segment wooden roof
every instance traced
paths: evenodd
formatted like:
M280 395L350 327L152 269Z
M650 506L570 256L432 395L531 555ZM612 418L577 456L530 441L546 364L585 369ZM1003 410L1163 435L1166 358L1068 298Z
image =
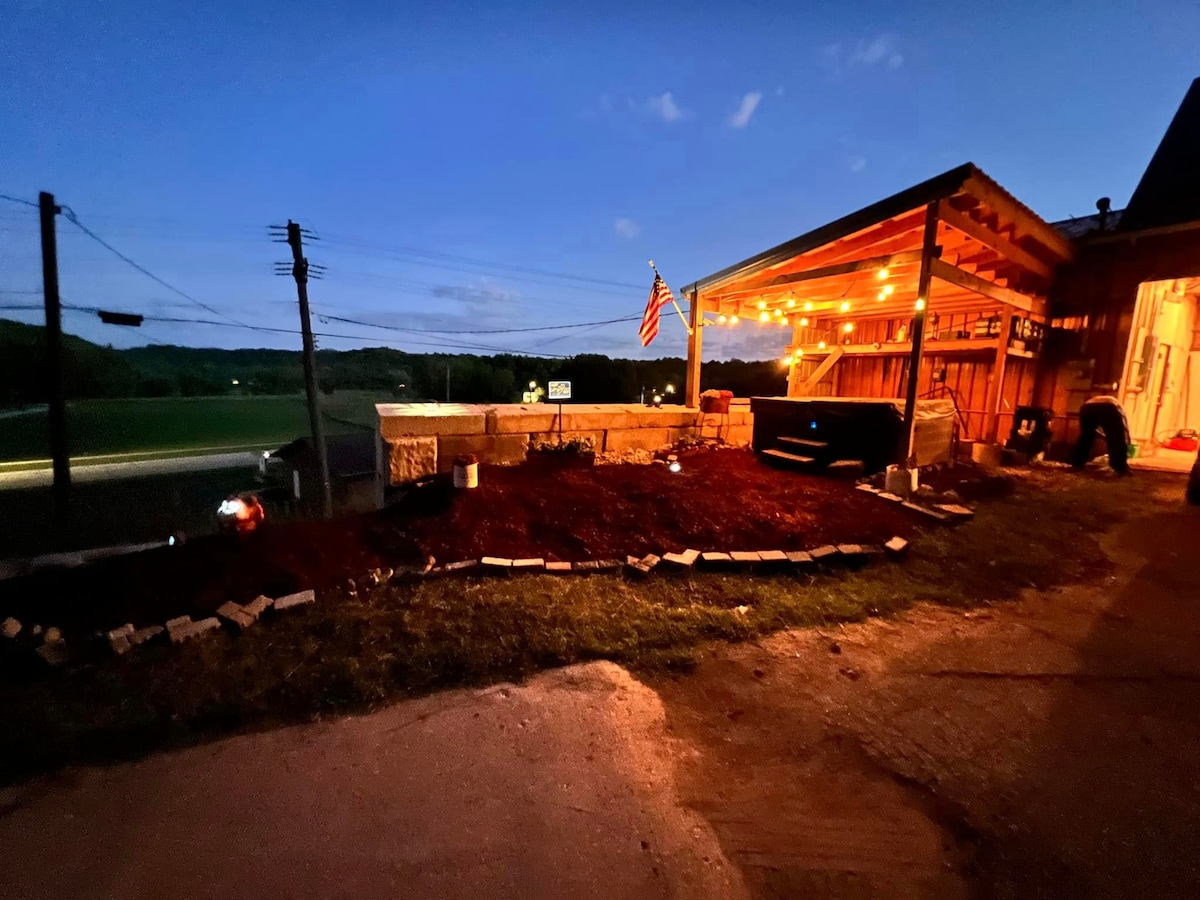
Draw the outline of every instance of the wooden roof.
M947 311L998 302L1037 313L1042 305L1057 265L1073 257L1072 242L1026 207L974 165L967 163L683 287L684 296L698 295L703 311L749 316L779 310L841 313L846 303L858 317L909 314L915 299L925 221L929 204L937 204L939 219L937 241L942 253L934 269L935 280L928 299L931 307Z

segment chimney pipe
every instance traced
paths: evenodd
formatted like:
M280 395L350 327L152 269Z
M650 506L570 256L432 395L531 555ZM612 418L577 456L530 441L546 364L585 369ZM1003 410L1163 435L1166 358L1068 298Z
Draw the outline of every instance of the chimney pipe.
M1101 197L1096 202L1096 207L1099 212L1098 226L1098 230L1102 232L1106 230L1107 223L1111 207L1111 201L1109 197Z

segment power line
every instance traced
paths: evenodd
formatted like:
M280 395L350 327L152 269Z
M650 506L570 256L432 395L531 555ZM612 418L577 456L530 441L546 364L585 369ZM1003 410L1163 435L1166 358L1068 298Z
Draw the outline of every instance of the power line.
M332 321L403 332L441 334L503 334L551 331L595 327L640 320L642 316L636 315L600 321L532 327L493 329L445 329L417 328L379 324L366 321L318 313L318 317L325 321Z
M39 208L37 203L27 200L5 194L0 194L0 199L23 205L29 206L35 209Z
M212 314L222 317L233 323L244 327L245 324L213 307L198 300L167 282L115 248L85 226L79 221L77 215L68 206L61 206L62 213L67 219L84 233L120 259L162 286Z

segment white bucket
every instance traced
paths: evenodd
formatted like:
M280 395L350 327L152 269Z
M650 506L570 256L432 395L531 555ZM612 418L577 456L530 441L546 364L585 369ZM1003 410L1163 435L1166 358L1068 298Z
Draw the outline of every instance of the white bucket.
M478 462L464 465L456 464L453 467L453 483L456 488L476 488L479 482L478 475Z
M886 492L906 498L916 491L918 484L918 470L895 465L888 465L885 475L885 488Z

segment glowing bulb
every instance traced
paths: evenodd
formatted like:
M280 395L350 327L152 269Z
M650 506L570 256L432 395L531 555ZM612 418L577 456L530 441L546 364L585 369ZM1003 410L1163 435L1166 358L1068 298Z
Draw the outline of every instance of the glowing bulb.
M789 298L786 304L789 309L794 308L795 304L795 300L791 298Z
M760 313L759 318L760 322L765 322L769 321L770 315L764 311Z
M800 357L804 356L803 355L803 350L801 349L797 349L794 354L797 360L798 361Z
M681 464L677 461L673 461L669 463L668 468L669 472L676 474L681 471Z
M536 389L537 385L536 381L530 381L529 384L529 388L531 391Z
M728 323L732 326L736 326L739 322L739 318L736 314L729 317Z
M843 327L844 332L848 334L854 331L855 325L851 322L846 322Z
M809 321L807 317L802 317L799 321L800 326L805 327L809 326Z
M826 348L826 341L822 340L818 342L818 349L822 350Z
M766 306L765 301L761 300L757 302L757 308L760 310L765 310Z
M814 307L813 308L813 304L810 300L809 302L805 302L804 307L803 307L805 311L812 311Z
M926 303L924 299L918 299L916 302L915 307L917 311L922 311L926 308Z
M783 316L783 310L776 308L773 313L777 318Z
M877 275L878 280L886 280L889 276L889 271L886 267L878 270Z
M787 316L783 316L780 320L780 324L784 326L788 325L789 321Z
M793 356L787 355L782 358L781 362L785 366L791 366L793 363Z
M718 317L718 324L726 324L727 320L727 316L724 314L720 314Z
M881 290L877 295L877 301L882 302L885 300L887 295Z
M892 284L888 284L883 287L883 293L890 296L894 291L894 287Z
M840 308L842 312L849 312L851 307L850 303L847 301L842 301Z

